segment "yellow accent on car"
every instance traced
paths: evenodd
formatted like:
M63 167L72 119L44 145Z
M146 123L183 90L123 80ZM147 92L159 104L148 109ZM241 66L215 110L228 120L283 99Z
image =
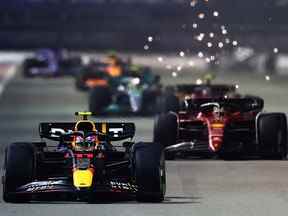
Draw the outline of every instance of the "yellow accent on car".
M112 77L118 77L122 75L122 68L119 66L111 66L107 67L107 73Z
M73 183L75 187L80 188L90 187L92 186L93 176L93 172L91 170L87 169L88 170L75 170L73 173Z
M92 115L92 112L76 112L75 114L79 116L83 116L84 115L88 116Z
M214 123L210 126L213 128L223 128L226 126L222 123Z
M89 120L80 120L82 121L78 121L75 126L74 129L75 131L79 131L78 128L79 124L84 124L82 123L90 124L92 127L92 131L96 131L96 128L95 123Z
M107 124L106 123L102 123L102 128L101 132L104 134L108 133L107 132Z

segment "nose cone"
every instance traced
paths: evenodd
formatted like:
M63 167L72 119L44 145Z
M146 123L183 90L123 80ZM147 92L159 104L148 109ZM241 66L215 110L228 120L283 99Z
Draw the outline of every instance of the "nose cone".
M223 142L224 130L225 126L225 122L219 121L213 121L212 123L208 122L209 138L209 146L211 151L213 152L217 152L221 149Z
M93 176L93 172L91 170L87 169L88 170L75 170L73 173L73 183L75 187L80 188L84 188L91 187L92 185Z
M210 147L213 152L217 152L221 149L223 142L223 137L219 136L213 136L212 138L211 136L210 143Z

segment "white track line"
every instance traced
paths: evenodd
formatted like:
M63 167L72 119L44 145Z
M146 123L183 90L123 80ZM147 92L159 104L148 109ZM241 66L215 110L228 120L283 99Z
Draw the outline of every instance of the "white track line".
M9 68L5 70L7 70L3 75L3 77L0 81L0 95L2 95L6 86L13 77L15 76L16 72L16 67L12 65L7 67Z

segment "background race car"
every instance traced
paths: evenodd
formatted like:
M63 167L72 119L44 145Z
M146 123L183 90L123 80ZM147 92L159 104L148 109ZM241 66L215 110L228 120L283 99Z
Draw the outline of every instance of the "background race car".
M107 84L101 85L100 86L98 82L95 87L90 90L89 97L89 110L98 114L105 113L119 113L150 114L154 114L155 110L157 106L157 97L160 95L161 91L159 83L157 79L146 82L145 78L145 74L139 75L134 75L112 79L107 79Z
M161 111L164 112L172 111L176 112L180 110L184 105L185 107L186 100L190 98L194 99L201 98L235 98L241 96L237 93L237 89L235 85L219 84L180 84L175 86L167 86L162 95L161 96Z
M131 64L131 60L129 60L125 61L116 54L112 54L108 55L106 59L102 60L91 60L89 59L88 63L83 67L81 71L76 78L75 83L77 89L80 90L88 90L96 86L95 81L98 82L97 81L99 77L100 79L99 74L104 74L110 77L117 77L125 75L127 72L131 70L131 68L135 69L136 67L138 70L138 66L134 65Z
M93 62L84 68L83 70L76 79L76 87L81 90L89 90L89 110L95 113L101 114L110 113L115 113L154 114L158 105L157 100L161 92L160 77L152 73L148 67L143 67L126 63L115 56L109 56L107 62Z
M166 147L166 157L171 160L177 155L185 156L189 155L204 156L219 156L223 158L232 158L244 156L258 156L269 157L286 158L287 154L287 121L285 113L262 113L264 102L260 97L251 97L233 98L228 99L222 98L189 99L185 101L187 105L185 109L176 113L170 112L159 115L155 123L154 134L154 141L159 142Z
M160 202L164 199L166 183L165 166L164 156L161 145L156 143L145 143L143 142L135 143L131 141L135 133L135 125L132 123L117 123L95 122L87 120L87 116L92 113L75 113L83 118L75 122L57 123L40 123L39 128L40 137L58 142L57 146L53 148L53 146L48 147L46 142L22 143L13 143L6 148L5 155L5 169L3 179L3 199L7 202L26 202L39 199L60 199L94 201L118 197L134 197L139 201Z
M51 49L42 49L35 52L33 57L25 59L22 65L23 77L34 77L38 76L45 77L53 77L67 75L74 76L80 72L82 65L82 59L78 56L73 56L65 50L55 51Z
M166 112L171 111L178 112L181 108L186 106L186 99L209 98L239 98L241 95L237 91L238 86L231 84L215 84L211 82L215 79L215 74L206 73L203 77L196 80L196 84L184 84L170 85L166 87L161 95L159 110L161 112Z

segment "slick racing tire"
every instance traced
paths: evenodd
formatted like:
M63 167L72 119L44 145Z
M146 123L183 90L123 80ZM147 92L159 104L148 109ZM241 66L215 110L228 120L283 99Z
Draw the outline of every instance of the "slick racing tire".
M157 92L149 89L145 89L142 94L141 109L141 113L145 115L154 114L157 112L157 106L156 108L157 101L156 103L158 95Z
M33 180L35 163L35 157L34 148L31 143L12 143L6 148L5 153L4 169L3 184L3 201L8 202L15 203L28 202L30 198L29 196L19 196L14 193L19 186L23 185L32 181Z
M170 112L166 114L160 114L156 119L154 124L153 139L154 143L159 143L165 148L172 145L176 144L177 134L178 128L177 117L175 113ZM174 160L175 158L175 153L173 152L165 152L165 159L170 160Z
M102 87L96 87L92 89L91 88L89 99L89 110L94 113L103 113L107 107L111 104L112 100L112 94L109 88L110 87L103 86L105 87L100 86Z
M88 88L85 83L84 76L80 71L79 73L75 75L75 83L76 89L80 91L84 91L88 90Z
M257 137L260 153L261 153L265 156L272 157L276 157L282 159L286 159L287 157L287 122L286 115L283 113L261 113L257 118Z
M177 134L178 126L177 119L177 115L174 113L170 112L166 114L160 114L156 119L154 125L153 138L153 142L160 143L164 148L168 146L172 145L176 143Z
M172 93L167 93L163 95L160 101L160 107L159 109L160 113L166 113L170 111L178 113L180 109L180 103L178 97L176 96Z
M35 63L37 63L37 61L33 59L28 59L24 60L24 61L22 65L22 69L23 73L22 73L24 78L30 78L34 77L32 73L30 72L30 68L34 66Z
M134 168L136 183L138 190L136 194L136 200L140 202L163 202L166 190L166 177L165 162L162 145L155 143L146 143L142 142L140 143L136 143L133 148Z

